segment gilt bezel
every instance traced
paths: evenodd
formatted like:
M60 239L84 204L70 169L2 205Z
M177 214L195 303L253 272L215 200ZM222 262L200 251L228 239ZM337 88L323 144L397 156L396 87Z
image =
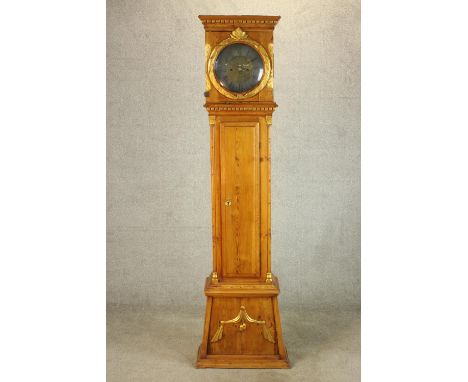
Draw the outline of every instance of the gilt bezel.
M266 86L271 75L271 61L265 48L258 42L252 39L240 28L236 28L231 34L229 38L222 41L214 47L207 62L207 71L210 81L215 89L224 96L231 99L244 99L252 97L259 93ZM216 77L214 69L216 60L223 49L231 44L243 44L248 45L254 49L260 56L264 65L264 72L262 78L258 84L258 85L251 89L244 92L239 93L231 91L222 86Z

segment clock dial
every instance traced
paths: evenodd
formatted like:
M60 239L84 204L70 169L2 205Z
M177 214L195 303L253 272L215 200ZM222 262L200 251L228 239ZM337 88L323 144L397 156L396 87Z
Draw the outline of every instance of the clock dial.
M264 73L264 64L261 57L255 49L245 44L237 43L229 45L222 50L215 61L214 70L218 82L225 88L232 92L241 93L252 89L260 83Z

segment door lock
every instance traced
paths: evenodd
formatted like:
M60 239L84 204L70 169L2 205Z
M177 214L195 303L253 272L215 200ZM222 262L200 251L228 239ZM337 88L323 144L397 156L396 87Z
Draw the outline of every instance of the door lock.
M232 201L231 200L227 200L223 203L227 206L231 206L232 205Z

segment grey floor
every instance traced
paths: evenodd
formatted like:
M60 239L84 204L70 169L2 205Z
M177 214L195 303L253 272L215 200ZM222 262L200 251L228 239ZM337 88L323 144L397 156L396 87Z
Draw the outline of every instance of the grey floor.
M360 380L360 311L354 310L320 311L315 310L298 312L285 309L281 310L284 336L292 367L288 370L265 370L194 369L194 365L198 346L201 338L204 308L156 307L109 305L107 311L107 382L186 381L220 382L229 381L244 381L273 382L277 381L354 382Z

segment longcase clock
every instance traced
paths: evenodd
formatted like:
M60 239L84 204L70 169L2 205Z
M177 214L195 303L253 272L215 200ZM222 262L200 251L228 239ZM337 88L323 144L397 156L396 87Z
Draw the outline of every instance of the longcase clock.
M277 297L279 293L278 279L271 273L270 164L270 135L273 112L277 106L273 98L273 30L280 16L199 16L205 29L206 109L208 113L211 135L212 222L213 238L213 271L206 280L205 291L207 302L202 343L199 348L196 366L202 368L289 368L289 363L283 339Z

